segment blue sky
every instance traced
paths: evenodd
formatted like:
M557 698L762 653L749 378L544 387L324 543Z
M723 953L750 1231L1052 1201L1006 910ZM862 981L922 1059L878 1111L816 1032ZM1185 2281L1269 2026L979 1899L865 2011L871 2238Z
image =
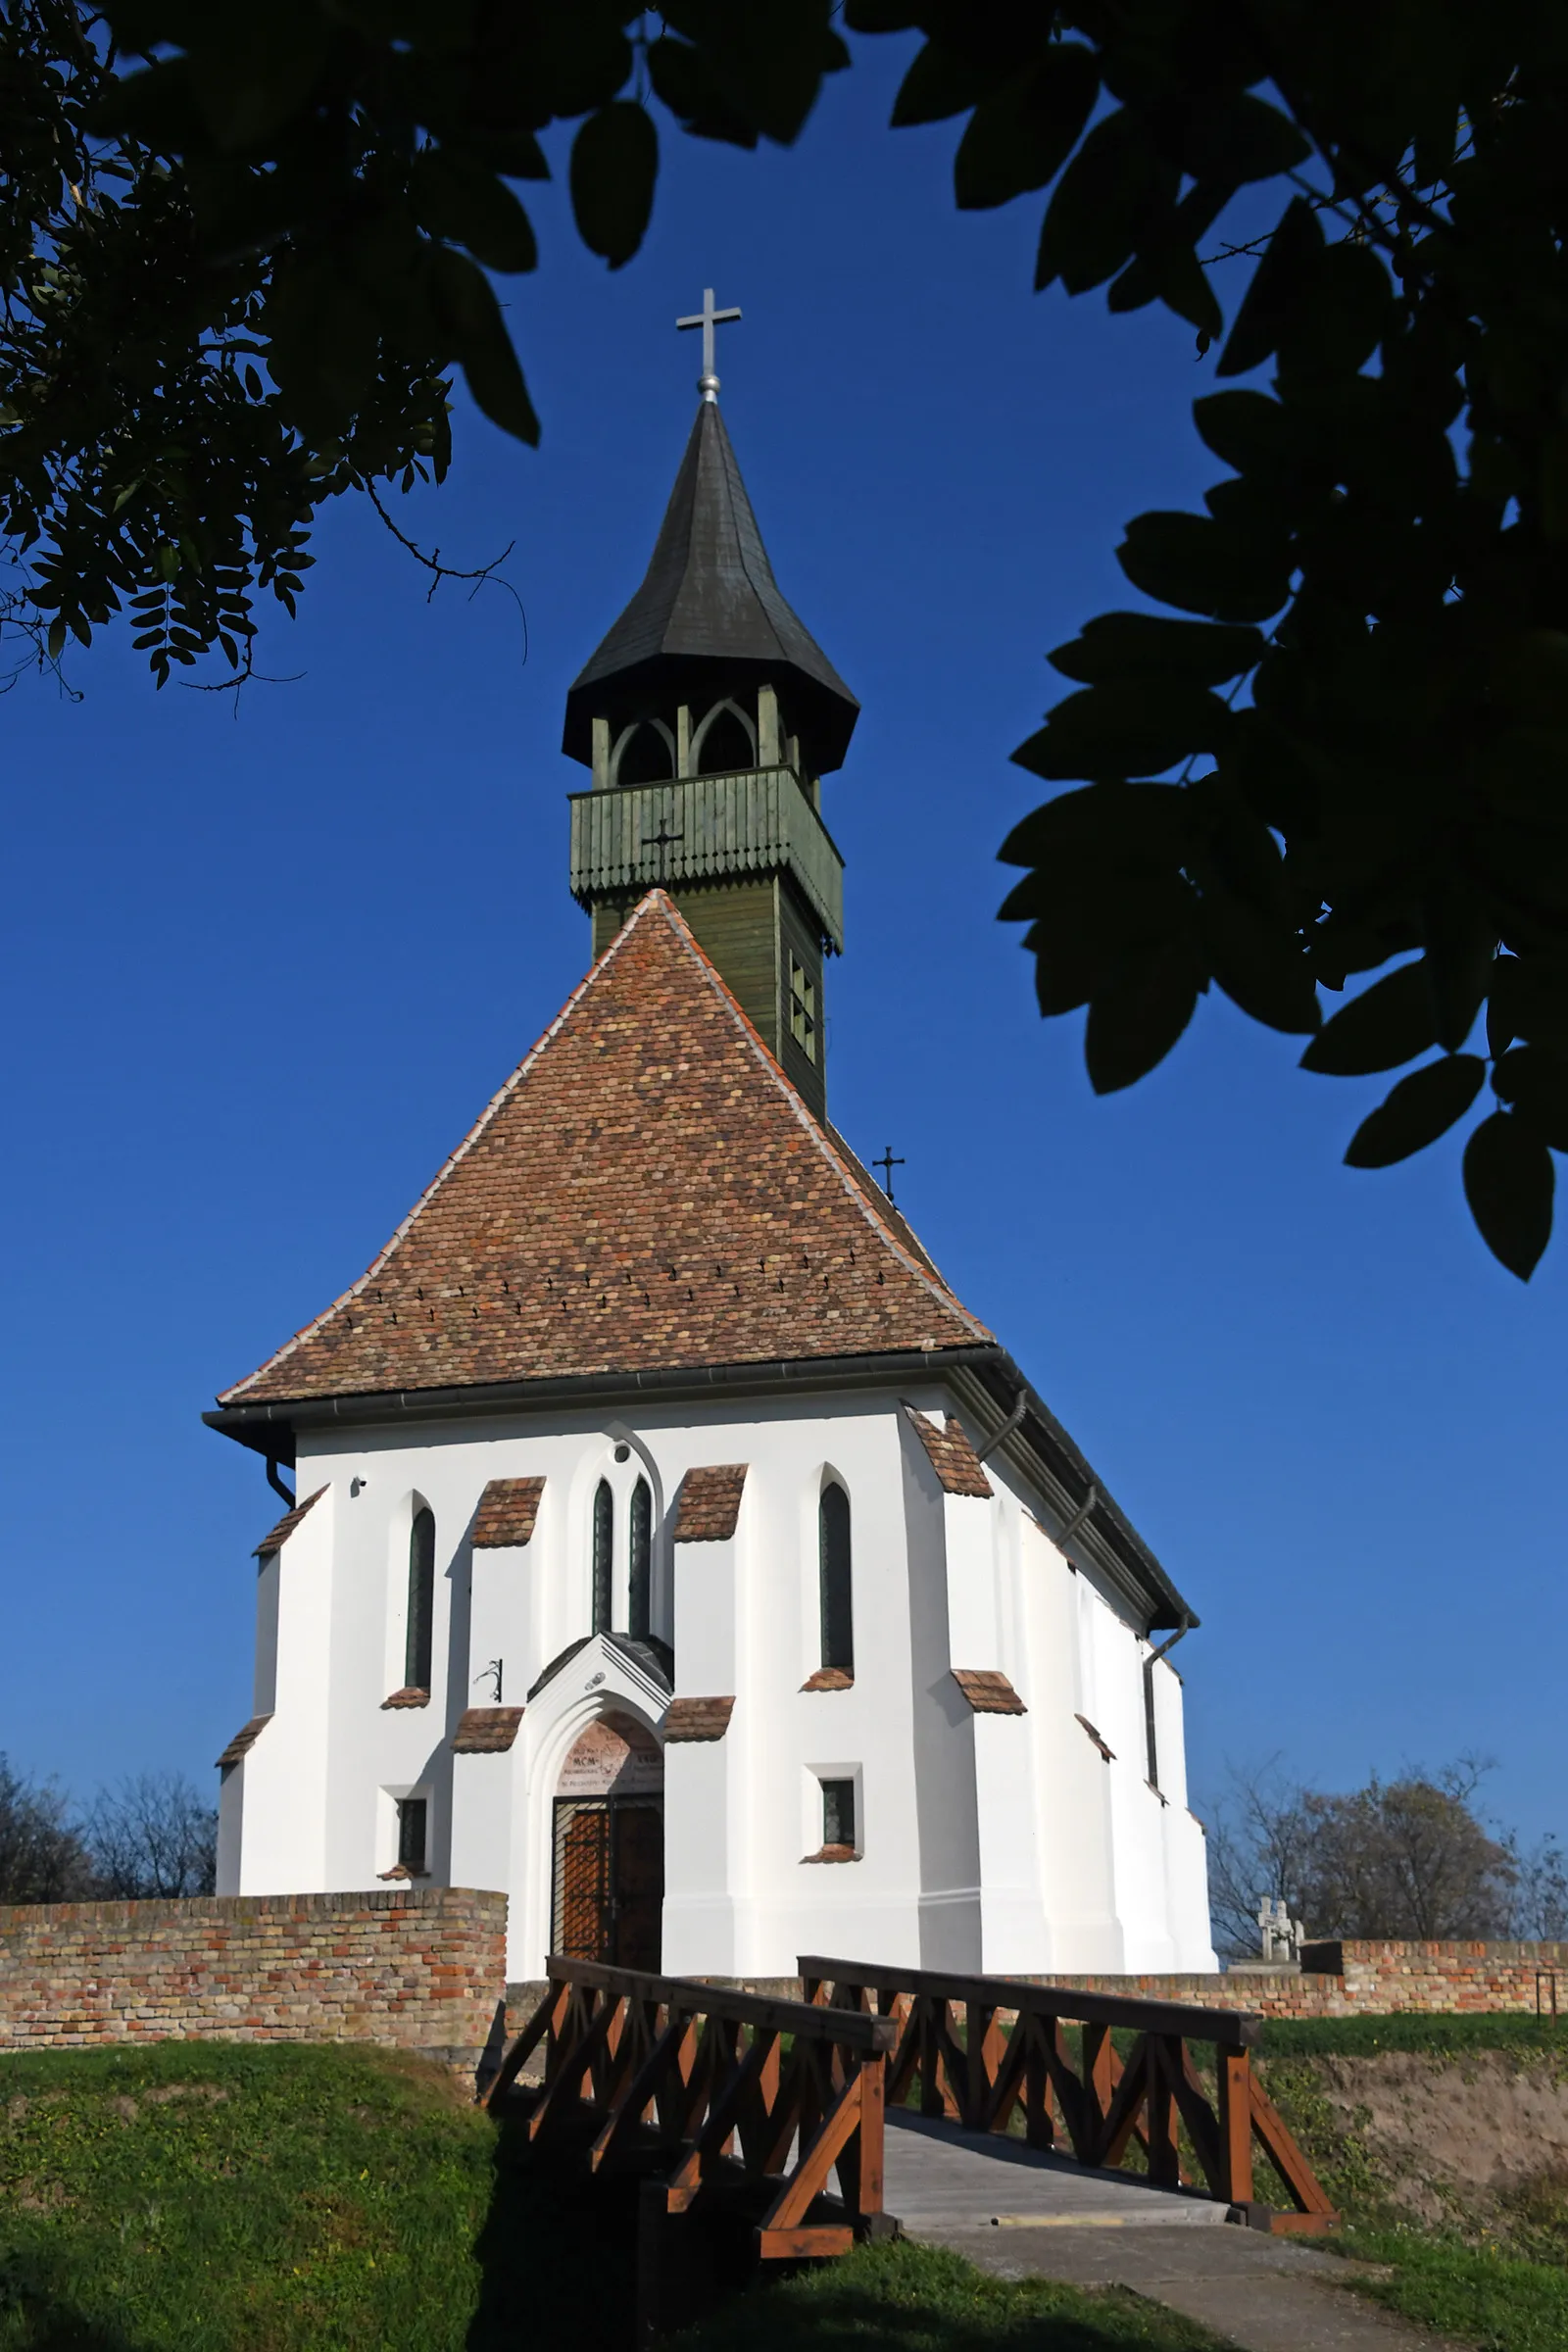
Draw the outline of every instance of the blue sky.
M1042 656L1097 612L1133 601L1113 559L1122 523L1146 507L1194 505L1217 469L1193 433L1188 404L1209 379L1181 324L1029 292L1039 205L958 217L945 169L953 131L885 132L897 54L872 43L788 156L671 144L648 246L613 277L574 243L559 187L540 191L541 270L505 288L545 434L529 454L461 408L451 481L401 519L464 564L504 547L528 626L502 593L437 595L365 511L325 518L300 622L269 627L262 666L300 678L231 699L153 686L122 642L74 660L79 706L27 681L5 702L7 832L4 1434L9 1530L0 1747L81 1794L124 1770L177 1766L199 1779L249 1709L253 1545L276 1512L259 1460L202 1428L202 1408L358 1274L584 970L588 924L566 894L566 795L583 777L558 751L564 689L640 578L692 416L698 341L672 329L710 282L746 317L719 336L724 412L783 589L864 705L851 758L823 803L847 861L848 955L828 975L830 1106L858 1148L904 1153L899 1199L954 1285L1033 1375L1204 1620L1182 1650L1199 1800L1238 1762L1272 1756L1322 1787L1479 1749L1496 1756L1493 1807L1531 1837L1568 1824L1561 1784L1563 1244L1525 1290L1493 1263L1466 1220L1452 1149L1378 1176L1342 1168L1344 1142L1384 1089L1299 1074L1296 1047L1213 1002L1151 1081L1097 1102L1083 1074L1079 1018L1042 1024L1015 930L998 925L998 843L1040 792L1007 759L1058 688Z

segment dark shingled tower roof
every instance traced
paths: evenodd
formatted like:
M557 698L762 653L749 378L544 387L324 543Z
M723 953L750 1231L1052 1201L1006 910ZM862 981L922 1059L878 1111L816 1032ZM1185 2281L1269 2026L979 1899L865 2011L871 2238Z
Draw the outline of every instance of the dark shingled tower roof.
M585 765L591 759L591 720L597 712L621 725L658 699L690 701L710 686L714 697L768 681L778 691L790 729L800 736L806 764L819 774L841 765L860 707L778 589L716 401L701 402L646 578L568 692L563 749Z

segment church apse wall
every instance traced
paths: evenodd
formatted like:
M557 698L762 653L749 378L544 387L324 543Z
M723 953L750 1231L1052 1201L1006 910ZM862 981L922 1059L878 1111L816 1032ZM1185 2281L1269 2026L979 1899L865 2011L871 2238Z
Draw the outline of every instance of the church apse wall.
M1200 1835L1182 1802L1152 1785L1144 1740L1142 1642L1103 1589L1053 1546L1004 1465L982 1472L944 1392L929 1388L648 1411L433 1422L414 1431L370 1427L302 1446L296 1474L309 1505L262 1546L260 1583L301 1612L299 1638L279 1643L275 1684L224 1767L223 1888L248 1896L338 1887L480 1886L510 1897L509 1975L531 1980L562 1941L564 1875L600 1874L601 1928L623 1964L721 1976L787 1975L804 1948L999 1973L1208 1963ZM609 1722L658 1768L596 1792L575 1780L586 1733ZM1168 1779L1179 1739L1179 1686L1161 1663ZM1095 1730L1086 1697L1114 1731L1117 1749ZM657 1929L647 1930L650 1874L658 1876Z

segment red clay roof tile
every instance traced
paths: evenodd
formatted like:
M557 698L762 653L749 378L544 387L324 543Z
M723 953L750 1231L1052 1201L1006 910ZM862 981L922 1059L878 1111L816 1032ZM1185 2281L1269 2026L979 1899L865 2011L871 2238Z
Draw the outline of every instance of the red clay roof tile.
M227 1744L216 1761L219 1769L240 1762L255 1743L261 1733L271 1719L271 1712L266 1712L252 1717Z
M325 1484L298 1502L268 1532L251 1556L264 1557L278 1551L327 1488Z
M461 1716L451 1741L452 1750L457 1753L504 1753L513 1746L524 1710L521 1706L485 1706L467 1708Z
M734 1695L680 1697L671 1701L664 1720L663 1733L665 1744L715 1740L723 1737L731 1719L735 1703Z
M665 894L652 891L362 1279L220 1401L233 1404L575 1375L921 1350L991 1340L865 1193L863 1171L829 1138L788 1082Z
M953 1677L974 1712L1021 1715L1027 1712L1025 1704L1005 1674L995 1670L963 1670L951 1668Z
M675 1543L722 1540L734 1537L749 1464L696 1467L685 1472L678 1494L672 1539Z
M988 1499L994 1492L962 1425L950 1414L943 1428L913 1407L905 1408L945 1492L956 1495Z
M472 1528L471 1543L474 1548L524 1545L531 1540L545 1484L543 1475L490 1480L483 1491Z

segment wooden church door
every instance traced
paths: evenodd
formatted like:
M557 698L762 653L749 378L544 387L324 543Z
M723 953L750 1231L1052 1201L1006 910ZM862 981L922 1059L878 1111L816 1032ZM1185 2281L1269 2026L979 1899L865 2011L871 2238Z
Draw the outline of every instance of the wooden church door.
M555 1802L553 1948L559 1955L657 1973L661 1962L663 1881L662 1756L651 1734L629 1718L612 1715L589 1725L570 1750L561 1772Z

